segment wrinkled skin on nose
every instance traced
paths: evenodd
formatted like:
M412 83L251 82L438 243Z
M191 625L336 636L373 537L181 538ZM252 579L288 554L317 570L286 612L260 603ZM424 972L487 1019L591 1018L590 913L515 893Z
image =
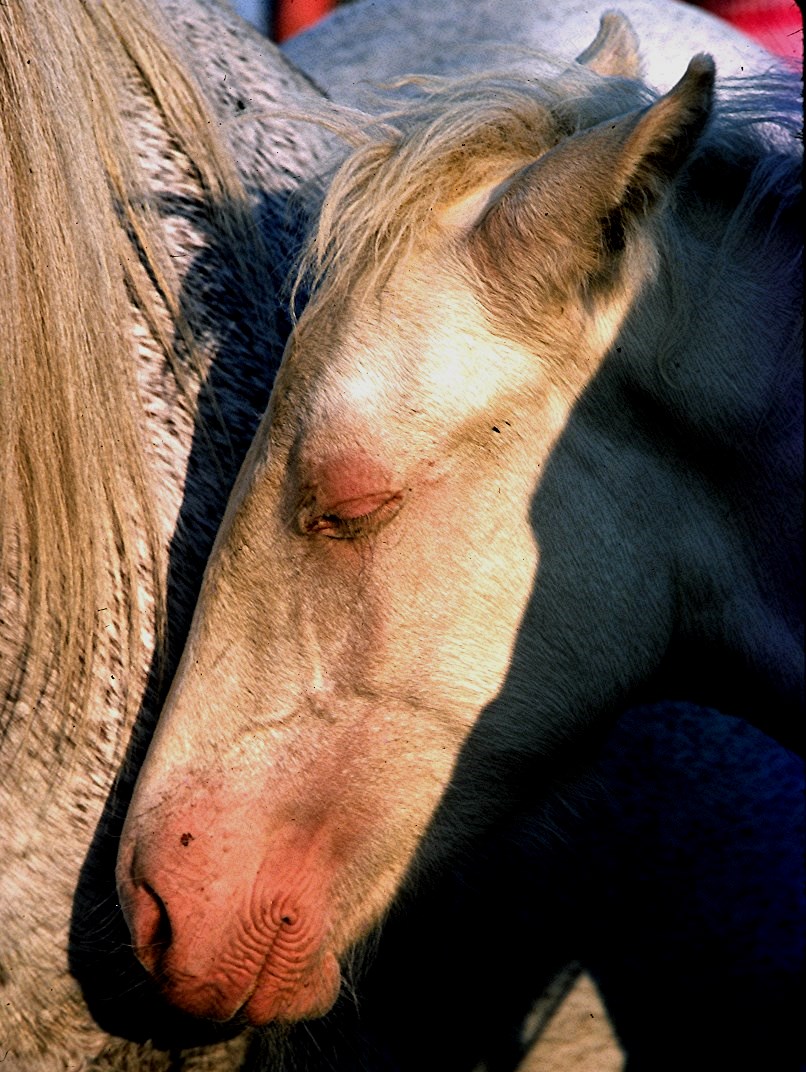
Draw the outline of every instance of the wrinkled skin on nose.
M339 990L339 967L329 946L328 884L331 868L328 853L316 833L290 829L285 837L276 835L270 852L265 852L255 825L255 809L238 808L234 800L225 817L209 810L227 796L220 792L203 795L180 790L161 811L158 835L121 854L118 883L136 955L159 982L166 997L191 1015L224 1022L239 1014L252 1024L305 1019L324 1014L334 1002Z
M374 770L378 748L393 756L400 737L392 726L375 725L373 734L363 732L359 721L368 719L368 709L357 702L359 717L345 720L344 728L325 722L325 734L281 734L285 769L264 771L232 751L222 763L228 779L175 772L174 789L161 801L133 814L124 833L118 864L118 888L136 954L172 1003L192 1015L222 1021L238 1016L253 1024L300 1020L323 1015L335 1001L340 987L339 958L378 921L390 902L449 770L445 763L439 781L410 743L410 758L401 757L403 774L425 787L431 779L437 784L410 802L405 777L394 787L384 785L385 770ZM301 763L284 759L295 751L306 757Z

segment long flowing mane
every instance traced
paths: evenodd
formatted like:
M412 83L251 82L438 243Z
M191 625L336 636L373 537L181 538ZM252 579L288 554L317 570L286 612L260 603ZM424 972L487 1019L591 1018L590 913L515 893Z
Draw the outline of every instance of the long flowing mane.
M531 162L569 135L651 102L657 97L641 82L627 78L605 78L579 65L549 71L548 76L485 74L456 79L413 77L395 86L406 90L404 100L372 119L345 112L341 135L356 147L330 176L323 210L302 257L296 289L310 294L300 331L329 307L335 307L359 283L364 293L380 287L399 258L427 242L435 211L483 184ZM702 160L742 173L742 194L729 230L732 241L739 240L749 215L763 198L773 193L784 209L800 191L800 161L794 148L801 135L800 87L790 73L772 72L762 79L725 79L721 84L716 117L692 161L692 169ZM545 57L535 56L535 66L546 63Z
M0 276L3 299L0 311L0 573L5 587L0 612L22 641L18 650L5 651L0 683L7 689L9 718L22 697L30 713L48 690L52 711L80 710L87 698L99 636L97 611L105 609L127 665L143 649L144 637L160 635L164 613L165 549L156 529L155 490L143 439L143 408L134 377L133 309L161 349L181 388L193 363L198 329L180 308L180 290L154 200L127 133L124 89L133 87L154 105L177 149L189 160L212 227L230 246L234 262L262 262L244 190L208 106L156 5L147 0L72 0L15 2L0 6ZM140 586L155 593L152 607L137 595Z

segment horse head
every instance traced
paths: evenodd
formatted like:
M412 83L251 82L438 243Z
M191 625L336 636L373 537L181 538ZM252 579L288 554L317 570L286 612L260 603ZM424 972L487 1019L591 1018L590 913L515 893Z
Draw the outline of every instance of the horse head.
M617 354L630 338L641 364L681 314L664 283L677 181L696 153L713 109L714 64L697 55L673 90L654 101L635 80L635 48L628 26L611 16L582 60L599 74L568 71L546 84L496 79L437 86L407 127L404 112L346 162L331 186L311 258L313 294L288 346L267 413L236 486L209 563L188 643L135 792L119 854L118 885L138 955L172 1001L191 1013L215 1019L298 1020L323 1014L338 996L341 960L383 917L415 860L439 867L534 785L529 766L619 703L658 670L679 624L680 549L706 514L704 482L689 482L640 416Z

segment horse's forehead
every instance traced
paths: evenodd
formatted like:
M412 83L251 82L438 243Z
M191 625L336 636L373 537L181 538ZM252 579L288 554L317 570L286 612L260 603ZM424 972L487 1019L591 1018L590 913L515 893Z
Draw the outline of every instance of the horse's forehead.
M459 272L435 266L431 258L410 258L394 275L380 296L356 307L352 315L331 337L331 344L310 355L320 367L310 381L310 395L304 408L306 428L324 431L339 427L356 427L394 439L396 428L408 425L409 418L433 408L442 422L461 421L492 404L501 391L511 389L534 378L535 357L525 349L494 334L472 289Z

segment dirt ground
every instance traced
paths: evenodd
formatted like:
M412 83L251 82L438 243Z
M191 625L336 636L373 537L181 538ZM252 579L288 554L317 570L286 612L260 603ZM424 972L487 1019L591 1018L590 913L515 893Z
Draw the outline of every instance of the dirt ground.
M563 1001L551 1015L540 1037L521 1066L518 1072L622 1072L624 1065L624 1055L615 1037L594 983L589 976L582 973ZM533 1016L540 1021L546 1014L538 1008Z

